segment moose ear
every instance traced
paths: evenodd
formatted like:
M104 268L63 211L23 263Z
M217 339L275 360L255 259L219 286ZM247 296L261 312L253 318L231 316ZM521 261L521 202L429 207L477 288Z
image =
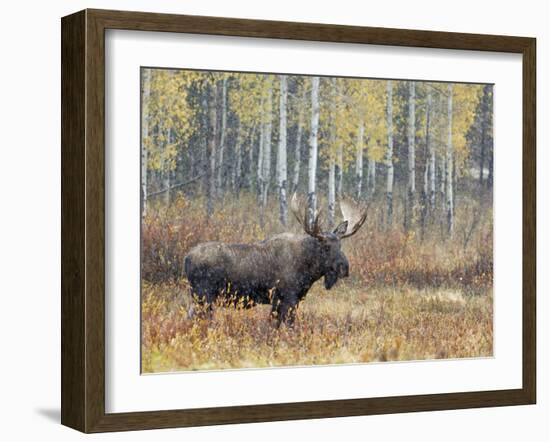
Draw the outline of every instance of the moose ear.
M334 234L338 236L341 236L345 234L347 230L348 226L348 221L346 220L339 224L333 231Z

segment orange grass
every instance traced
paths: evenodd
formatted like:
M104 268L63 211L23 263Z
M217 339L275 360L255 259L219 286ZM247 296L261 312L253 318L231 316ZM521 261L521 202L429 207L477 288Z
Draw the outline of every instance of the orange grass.
M268 306L258 306L251 309L239 309L218 307L212 319L187 319L188 298L182 295L181 286L174 284L151 285L146 283L143 289L143 301L142 372L147 373L186 370L209 370L282 366L397 361L448 358L481 357L492 355L492 297L490 292L485 296L465 296L453 290L420 290L409 287L358 290L340 283L330 292L325 291L321 284L316 284L299 308L296 322L293 328L282 327L277 329L270 319Z

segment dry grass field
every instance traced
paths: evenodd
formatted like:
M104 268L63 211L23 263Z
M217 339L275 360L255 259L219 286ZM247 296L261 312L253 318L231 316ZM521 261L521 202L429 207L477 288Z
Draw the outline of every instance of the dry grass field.
M343 247L350 263L350 277L341 281L329 292L320 283L316 283L300 306L294 327L276 327L268 306L240 309L217 306L212 319L188 319L187 312L191 301L188 292L188 284L182 272L183 258L190 248L203 241L250 242L281 231L277 219L270 220L262 227L258 224L254 199L244 197L227 204L210 219L205 220L202 201L179 198L166 209L159 207L151 209L143 225L142 238L142 373L188 370L209 370L264 367L446 358L487 357L493 353L492 241L492 213L489 205L481 211L467 204L457 204L455 235L449 240L436 222L430 223L423 232L419 229L406 232L399 224L390 230L381 228L376 204L371 208L367 225ZM299 231L298 224L293 224L290 230Z
M179 285L144 286L143 310L143 373L172 371L329 364L492 356L492 298L490 294L483 296L465 296L453 290L420 290L409 287L363 290L354 289L343 284L326 293L321 284L316 284L300 307L296 324L293 328L282 327L278 330L269 319L269 306L261 306L251 309L218 308L212 320L186 320L186 298L181 296Z

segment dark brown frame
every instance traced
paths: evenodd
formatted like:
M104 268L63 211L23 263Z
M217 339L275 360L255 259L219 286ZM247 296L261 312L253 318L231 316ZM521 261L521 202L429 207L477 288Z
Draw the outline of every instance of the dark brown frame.
M527 404L536 402L536 42L534 38L315 24L99 10L85 10L62 18L62 304L62 394L61 423L84 432L96 432L332 417ZM118 29L350 43L517 53L523 56L523 385L520 389L341 400L109 414L105 414L105 277L104 262L105 240L105 162L105 86L104 81L105 29Z

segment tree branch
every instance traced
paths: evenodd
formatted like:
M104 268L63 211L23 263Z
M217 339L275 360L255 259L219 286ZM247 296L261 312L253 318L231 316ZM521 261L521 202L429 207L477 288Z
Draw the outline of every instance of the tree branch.
M182 183L179 183L162 190L147 194L145 198L145 199L149 199L177 188L183 187L193 183L203 177L208 173L206 172L203 173L198 175ZM221 167L222 167L222 165L218 165L214 170L215 171Z

